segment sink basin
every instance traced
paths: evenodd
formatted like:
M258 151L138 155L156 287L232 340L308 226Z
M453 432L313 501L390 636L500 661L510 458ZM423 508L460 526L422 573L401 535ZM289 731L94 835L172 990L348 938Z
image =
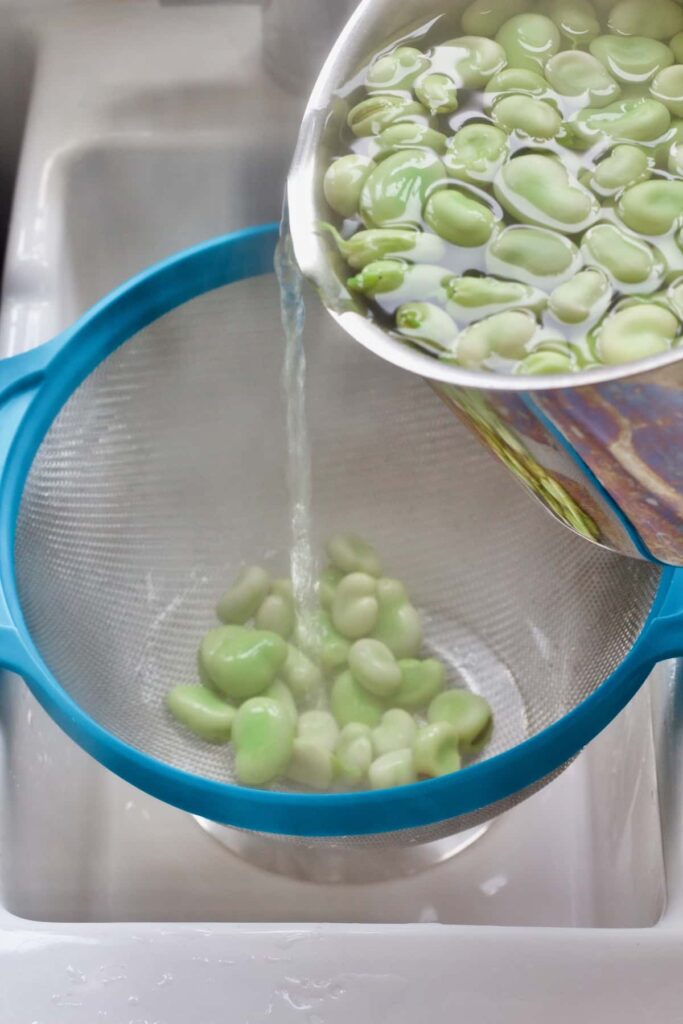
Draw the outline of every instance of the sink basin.
M35 45L28 24L19 11L11 8L2 11L2 32L0 36L0 254L4 253L11 211L16 176L35 71ZM0 273L2 270L2 256L0 255Z
M483 1021L574 1023L577 1014L604 1024L636 1024L645 1005L662 1021L675 1020L680 1002L681 840L678 812L682 766L675 750L681 717L672 689L673 667L663 664L627 709L555 782L498 820L473 846L429 871L383 884L338 886L299 882L260 870L226 851L188 815L144 795L100 767L56 729L16 676L0 680L0 975L0 1018L4 1024L91 1024L96 1018L185 1024L190 1015L208 1024L225 1021L227 991L237 1021L371 1024L389 1014L397 1024L412 1024L430 998L444 1004L456 991L458 1009ZM0 331L0 353L18 352L49 338L118 282L161 256L223 231L277 218L301 101L284 93L260 69L259 11L251 5L170 6L103 2L55 14L43 28L41 68L14 209ZM242 40L227 63L217 36ZM70 73L77 52L78 76Z

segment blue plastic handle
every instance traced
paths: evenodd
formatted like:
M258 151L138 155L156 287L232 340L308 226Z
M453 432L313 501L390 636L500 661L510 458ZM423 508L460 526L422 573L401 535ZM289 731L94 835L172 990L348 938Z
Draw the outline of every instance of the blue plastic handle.
M152 795L205 818L256 831L313 836L359 835L419 827L484 808L538 782L569 760L613 718L633 696L656 661L683 652L683 570L664 568L653 608L636 644L613 673L582 703L547 728L509 750L448 776L380 792L314 795L252 790L194 775L168 765L121 741L88 716L61 686L44 663L26 628L16 589L14 565L15 526L24 483L42 439L69 396L93 368L130 337L168 311L209 290L243 279L272 271L277 225L265 225L215 239L152 267L105 298L68 331L43 347L0 363L0 664L19 671L48 713L75 741L111 770Z

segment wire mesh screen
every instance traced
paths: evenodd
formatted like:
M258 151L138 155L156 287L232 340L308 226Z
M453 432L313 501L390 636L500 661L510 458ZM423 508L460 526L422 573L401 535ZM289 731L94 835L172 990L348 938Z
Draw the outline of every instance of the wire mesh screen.
M214 624L213 603L243 563L261 562L280 575L287 573L289 538L285 421L280 382L283 347L276 280L270 276L235 284L184 305L123 345L84 382L63 409L37 454L22 500L16 545L18 586L27 624L48 667L84 710L116 736L177 767L218 780L231 781L230 755L187 734L165 712L164 697L171 685L196 682L196 650L202 634ZM377 546L388 574L404 580L425 621L426 647L449 665L451 682L464 680L492 703L496 726L486 756L503 751L553 722L591 692L629 651L650 608L659 574L653 566L621 558L580 540L536 507L421 381L380 361L349 341L315 303L310 303L306 340L309 369L308 408L313 454L313 514L317 551L335 530L356 531Z

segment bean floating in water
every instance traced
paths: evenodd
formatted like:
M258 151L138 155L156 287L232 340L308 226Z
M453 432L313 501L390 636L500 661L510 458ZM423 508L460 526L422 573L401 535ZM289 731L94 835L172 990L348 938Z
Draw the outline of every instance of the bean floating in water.
M615 0L549 0L539 12L529 0L473 0L462 13L459 36L443 38L438 20L374 59L337 100L347 105L348 121L322 184L331 210L340 220L320 226L349 267L348 288L355 300L401 343L468 370L538 375L574 372L669 352L683 341L683 310L666 289L683 271L683 7L678 0ZM643 308L621 344L615 337L624 299L638 299ZM657 307L674 316L663 328ZM287 624L265 620L278 632ZM327 586L325 608L333 609Z

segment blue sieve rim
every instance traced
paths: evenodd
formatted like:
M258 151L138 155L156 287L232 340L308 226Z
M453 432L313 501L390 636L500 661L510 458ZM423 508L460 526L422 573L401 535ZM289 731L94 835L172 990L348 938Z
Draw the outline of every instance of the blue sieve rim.
M239 280L272 272L278 225L268 223L209 240L148 268L107 296L70 329L46 345L0 364L0 398L4 381L5 402L23 402L0 469L0 577L4 589L6 624L0 627L0 662L24 676L37 700L68 735L107 768L149 794L192 813L217 822L259 832L313 837L362 835L413 829L481 810L539 782L566 763L616 716L634 695L657 660L668 653L666 637L683 609L683 578L680 570L664 567L651 609L637 641L622 662L587 698L559 720L513 748L447 776L386 790L331 794L285 793L251 789L194 775L153 758L105 730L79 707L53 676L30 637L20 606L15 577L15 528L25 482L37 450L62 407L87 375L119 346L156 319L194 297Z

